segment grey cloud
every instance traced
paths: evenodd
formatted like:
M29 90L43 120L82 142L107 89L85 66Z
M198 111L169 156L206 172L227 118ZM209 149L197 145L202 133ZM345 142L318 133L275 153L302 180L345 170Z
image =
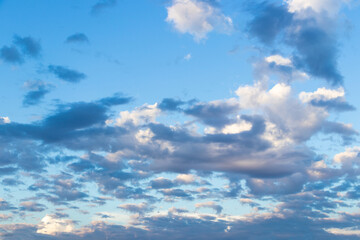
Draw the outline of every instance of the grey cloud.
M88 37L83 33L76 33L74 34L73 34L67 37L65 42L68 43L88 43L89 41Z
M99 0L96 4L92 6L91 11L92 14L97 14L104 10L104 9L113 7L117 4L117 0Z
M284 43L294 48L294 54L293 61L296 67L305 71L316 77L322 78L334 85L342 84L343 78L338 69L337 58L338 60L338 42L334 31L325 30L323 26L324 22L328 25L336 24L324 13L320 14L314 13L309 9L307 18L296 18L293 13L289 13L286 4L278 5L264 1L262 2L253 4L253 13L255 17L249 24L249 33L267 45L271 45L274 40L278 39L280 43ZM321 21L317 22L320 17Z
M1 198L0 199L0 211L4 211L11 210L17 209L16 208L12 206L12 204L5 200Z
M152 211L155 208L146 203L142 203L140 204L123 204L118 206L118 208L120 208L124 210L128 211L132 213L144 214L144 213Z
M352 111L356 110L356 108L350 104L346 102L341 98L339 98L341 97L329 100L328 100L314 99L310 101L310 104L317 107L321 107L325 108L329 110L333 110L338 112L345 111Z
M45 97L45 95L49 93L51 88L51 85L46 84L45 82L41 81L37 80L39 81L30 81L25 83L28 89L30 89L25 95L23 101L23 105L25 106L29 106L39 104L41 100Z
M153 189L164 189L171 188L175 186L173 182L174 181L168 180L170 179L161 178L159 179L155 179L150 181L150 184Z
M251 3L250 10L255 16L253 20L249 24L249 30L250 34L258 38L263 42L267 44L273 43L276 38L281 32L283 30L290 25L293 18L293 14L289 13L287 8L285 4L279 5L281 4L276 4L265 2L267 1L263 1L259 3Z
M193 116L199 119L206 124L212 126L217 127L221 127L232 122L232 120L228 118L228 115L240 110L240 109L237 103L233 103L223 102L215 103L209 102L211 103L200 103L196 104L188 109L187 108L184 112L189 115Z
M291 33L287 41L289 45L294 46L300 56L294 58L294 64L298 67L303 69L316 77L324 78L325 80L334 85L342 84L343 78L339 72L337 64L338 52L338 44L336 38L331 34L319 27L313 24L312 21L302 21L297 24L301 30Z
M5 178L1 181L1 185L2 184L6 186L15 186L21 185L25 184L21 181L17 179L13 178Z
M49 72L53 73L56 77L64 81L74 83L80 82L82 80L86 78L86 76L85 74L72 69L68 68L64 66L53 65L49 65L48 68Z
M45 205L39 203L33 202L23 202L21 203L20 204L20 208L18 208L22 211L39 212L41 212L45 210L46 209L47 209Z
M177 99L169 98L164 98L159 105L159 107L161 110L168 111L177 111L181 110L180 106L186 103L182 101Z
M3 46L0 50L0 58L4 61L8 63L17 64L22 64L24 61L23 57L16 47L12 46L11 47L5 46Z
M23 54L34 58L39 57L41 52L41 46L39 41L34 39L34 38L27 36L29 37L21 37L17 35L15 35L14 38L13 43L20 48Z

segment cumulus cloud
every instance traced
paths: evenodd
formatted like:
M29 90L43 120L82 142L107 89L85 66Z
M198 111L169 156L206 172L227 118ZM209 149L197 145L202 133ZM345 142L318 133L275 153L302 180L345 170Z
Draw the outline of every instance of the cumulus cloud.
M227 32L231 31L232 27L232 19L222 13L220 9L214 6L210 2L199 0L173 0L171 6L167 7L168 17L167 15L166 21L173 24L174 28L181 33L188 33L194 36L194 39L197 41L206 38L207 34L214 30L220 32Z
M55 235L59 233L70 233L74 231L74 222L70 220L60 219L53 215L46 215L46 216L42 218L40 223L38 226L36 233L44 234L49 235Z

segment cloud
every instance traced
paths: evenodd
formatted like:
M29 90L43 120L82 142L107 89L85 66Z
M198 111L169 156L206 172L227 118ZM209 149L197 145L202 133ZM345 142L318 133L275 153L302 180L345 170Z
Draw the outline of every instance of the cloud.
M19 47L24 55L35 58L40 56L41 50L41 46L39 41L29 36L27 37L21 37L15 34L13 42L17 47Z
M53 65L49 65L48 68L49 72L53 73L56 77L67 82L76 83L86 78L86 75L83 73L68 68L63 66Z
M89 41L88 37L83 33L77 33L73 34L67 37L66 41L64 42L69 43L88 43Z
M17 64L22 64L24 61L23 57L16 47L12 46L11 47L5 46L3 46L0 50L0 58L6 62L8 63Z
M265 44L272 44L278 35L281 31L288 27L292 20L293 16L292 14L288 12L286 6L282 5L277 5L265 2L260 3L260 4L252 6L251 11L255 16L253 20L249 24L249 31L251 35L255 36Z
M23 101L23 105L26 106L36 105L40 103L41 101L45 96L45 95L49 93L52 86L40 80L36 80L38 81L29 81L25 82L24 87L30 90L25 95Z
M164 98L159 105L159 108L164 111L177 111L181 110L180 106L185 104L186 103L182 101L177 99L169 98Z
M159 177L161 178L157 178L153 180L151 180L150 184L153 189L165 189L174 187L176 185L171 180L163 178L164 177Z
M20 205L20 210L24 211L37 212L41 212L45 210L46 209L47 209L45 205L39 203L27 201L25 202L21 202Z
M0 124L6 124L11 122L9 118L10 117L0 117Z
M184 56L184 60L189 61L192 57L192 56L189 52L188 54Z
M345 93L344 89L341 87L337 89L333 89L319 88L314 92L301 92L299 95L300 100L305 103L308 103L312 105L317 107L321 107L325 108L329 110L342 111L346 111L355 110L355 107L346 102L345 97Z
M91 11L92 14L97 14L104 10L104 9L113 7L117 4L117 0L99 0L96 4L92 6Z
M27 37L21 37L17 35L15 35L13 41L13 45L9 46L3 46L0 50L0 58L4 61L8 63L15 64L23 64L25 61L25 57L36 58L40 57L41 51L41 45L39 41L29 36Z
M314 0L310 1L304 0L287 0L288 6L290 12L303 12L309 9L318 13L321 13L325 12L330 15L334 15L338 13L339 10L343 3L347 3L351 1L352 0Z
M231 31L233 26L231 18L223 14L220 9L210 4L210 2L199 0L173 0L171 6L167 7L167 11L168 15L166 21L173 24L174 28L181 33L188 33L194 36L194 39L197 41L206 38L207 34L213 31L223 32L227 32Z
M118 208L120 208L124 210L128 211L132 213L144 214L144 213L152 211L155 208L151 206L150 206L146 203L141 203L139 204L123 204L118 206Z
M240 106L238 102L234 99L230 99L226 101L213 101L206 103L198 103L183 111L187 114L195 117L199 119L206 124L215 127L221 127L233 121L227 117L227 116L240 110Z
M260 4L253 4L252 11L255 17L249 24L249 31L250 35L257 38L266 45L272 45L276 39L277 43L286 45L294 48L293 63L296 68L304 71L315 77L322 78L334 85L342 84L343 78L338 68L337 60L339 55L338 50L338 42L336 32L326 26L335 24L337 19L329 18L327 12L321 11L315 11L311 8L319 9L314 6L327 6L326 2L335 2L333 1L312 1L294 0L288 0L288 6L264 2ZM309 6L310 10L304 15L299 15L298 10L294 10L294 6L305 6Z
M24 184L22 181L16 179L10 178L5 178L1 181L1 185L2 184L6 186L16 186Z
M0 199L0 211L3 211L17 209L13 207L12 208L12 204L5 200L1 198Z
M199 203L195 204L195 206L197 209L200 208L210 208L215 210L217 214L220 214L222 212L223 208L223 207L219 205L214 202L205 202L203 203Z
M49 235L55 235L61 233L69 233L73 232L74 228L74 222L70 220L58 219L56 216L52 215L47 215L41 219L41 223L40 223L36 232L37 233Z

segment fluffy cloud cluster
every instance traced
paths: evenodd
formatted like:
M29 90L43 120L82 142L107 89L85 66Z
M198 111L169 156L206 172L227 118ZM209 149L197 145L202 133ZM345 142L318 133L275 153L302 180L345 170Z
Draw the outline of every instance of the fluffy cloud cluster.
M206 37L208 33L214 30L222 32L228 32L232 30L232 19L222 13L220 9L214 6L210 2L199 0L173 0L172 5L167 8L168 14L166 21L170 22L174 25L175 29L182 33L188 33L194 36L195 40L199 41L200 40Z

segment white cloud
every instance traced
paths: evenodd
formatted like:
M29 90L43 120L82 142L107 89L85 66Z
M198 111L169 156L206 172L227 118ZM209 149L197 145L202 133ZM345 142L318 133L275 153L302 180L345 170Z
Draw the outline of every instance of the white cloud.
M176 177L175 181L186 184L190 184L195 182L197 178L195 175L189 174L180 174Z
M264 137L276 145L280 144L281 145L293 142L299 142L307 140L316 132L320 129L323 122L328 117L328 113L324 110L305 105L300 101L292 96L292 90L290 86L284 83L280 83L275 85L270 89L267 88L266 84L261 83L257 83L253 86L244 86L239 88L236 92L240 99L243 108L250 108L257 111L263 112L266 121L267 129Z
M167 8L168 15L166 21L173 24L176 30L182 33L188 33L194 36L196 41L206 38L208 33L214 30L222 32L229 32L232 28L232 19L229 17L222 14L220 10L206 2L198 0L173 0L172 5Z
M360 147L355 147L351 148L348 148L344 151L346 152L339 153L335 155L333 161L335 164L350 165L355 162L360 162L359 153L360 155Z
M57 218L51 215L47 215L43 218L42 218L41 222L38 226L37 233L45 234L50 235L55 235L58 233L69 233L74 231L74 222L71 220L66 220Z
M285 0L288 4L289 12L301 12L301 11L309 9L309 8L318 13L325 12L326 12L331 15L332 15L336 14L339 10L343 3L348 3L352 0Z
M7 117L0 117L0 124L6 124L11 122L9 118Z
M312 102L310 101L317 100L328 101L334 99L340 98L344 98L345 94L345 92L343 88L341 87L335 90L323 88L319 88L314 92L301 92L299 95L300 100L305 103Z
M185 60L189 61L192 57L192 56L189 52L185 57L184 55L184 60Z
M332 234L339 235L350 236L357 235L355 236L360 236L360 231L359 229L351 228L346 228L342 229L338 228L328 228L330 229L326 229L324 230Z
M272 55L270 56L265 58L266 61L270 63L274 63L278 65L288 66L292 66L292 62L291 60L280 55Z
M120 112L120 117L116 119L116 124L117 126L121 126L125 124L129 124L140 125L147 123L155 122L156 118L161 112L161 110L157 108L157 104L150 105L146 104L130 112L128 111L124 111Z

